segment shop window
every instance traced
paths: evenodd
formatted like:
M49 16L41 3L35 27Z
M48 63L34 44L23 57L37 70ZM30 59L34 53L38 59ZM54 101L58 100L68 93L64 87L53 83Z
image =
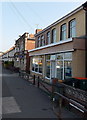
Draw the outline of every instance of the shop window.
M64 59L68 59L72 60L72 53L65 53L64 55Z
M50 60L50 55L47 55L46 58L46 60Z
M50 61L46 61L46 77L50 78Z
M63 80L63 61L57 61L56 67L57 73L57 78L61 80L62 78Z
M64 62L64 74L65 72L64 77L64 78L68 78L72 77L72 61L67 60L65 61Z
M76 37L76 19L74 19L70 21L69 24L69 38L72 37Z
M63 24L61 27L61 40L66 40L66 24Z
M56 77L61 80L62 78L63 80L63 54L57 54L56 69Z
M56 65L56 77L59 79L65 79L71 77L72 77L72 53L63 53L61 54L57 54Z
M42 56L36 56L38 57L33 57L32 60L32 71L33 71L37 72L42 73Z
M49 78L50 78L50 55L46 55L46 72L45 70L46 74L46 77Z
M72 77L72 53L65 53L64 56L64 78L67 78Z
M45 66L46 64L45 69L46 67L45 72L47 74L45 74L47 78L50 78L51 79L56 77L57 78L61 80L65 79L66 78L72 77L72 53L62 53L60 54L50 55L46 55L46 62Z
M57 54L57 60L62 60L63 58L63 54Z
M42 66L43 68L42 63L42 57L39 58L39 64L38 62L39 66L39 73L42 73Z

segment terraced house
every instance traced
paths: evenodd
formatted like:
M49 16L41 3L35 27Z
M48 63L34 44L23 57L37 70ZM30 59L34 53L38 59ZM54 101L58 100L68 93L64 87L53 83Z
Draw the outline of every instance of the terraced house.
M34 35L33 34L25 33L23 35L19 36L19 37L15 42L15 52L14 56L15 58L14 63L14 67L20 69L18 70L23 70L27 72L28 70L29 72L29 64L30 66L29 55L28 50L34 49L35 47L35 42Z
M7 61L12 62L13 61L14 63L14 56L15 50L15 46L12 47L8 50L2 54L2 59L4 62Z
M35 34L35 41L36 41L35 45L35 49L31 50L29 50L29 55L31 58L31 65L30 70L31 74L34 74L40 76L46 80L51 82L52 80L52 78L57 78L61 80L64 80L65 78L74 77L87 77L87 2L85 3L76 9L71 12L60 19L48 26L46 28L39 32Z

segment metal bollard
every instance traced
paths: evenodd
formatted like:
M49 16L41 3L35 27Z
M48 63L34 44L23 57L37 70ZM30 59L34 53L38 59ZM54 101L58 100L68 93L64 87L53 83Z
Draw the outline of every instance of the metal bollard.
M33 85L35 85L35 74L33 77Z
M38 89L39 87L39 75L38 77Z
M28 75L28 82L29 80L29 73Z

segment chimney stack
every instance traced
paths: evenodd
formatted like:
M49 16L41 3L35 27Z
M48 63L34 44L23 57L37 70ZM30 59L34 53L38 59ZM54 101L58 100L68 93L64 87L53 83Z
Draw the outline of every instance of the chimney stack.
M29 38L34 38L34 34L29 34Z
M35 34L36 34L41 31L43 30L41 29L36 29Z

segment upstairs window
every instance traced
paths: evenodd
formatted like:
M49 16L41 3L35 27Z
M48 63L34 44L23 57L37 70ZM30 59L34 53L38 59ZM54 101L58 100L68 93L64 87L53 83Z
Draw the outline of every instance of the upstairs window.
M41 44L41 40L39 36L38 39L37 45L39 48Z
M76 37L76 20L74 19L70 21L69 24L69 38L72 37Z
M45 39L43 35L41 37L41 46L44 46L45 44Z
M53 29L52 32L52 43L55 43L56 41L56 29Z
M66 24L63 24L61 27L61 40L65 40L66 38Z
M50 32L47 32L47 44L50 44Z

